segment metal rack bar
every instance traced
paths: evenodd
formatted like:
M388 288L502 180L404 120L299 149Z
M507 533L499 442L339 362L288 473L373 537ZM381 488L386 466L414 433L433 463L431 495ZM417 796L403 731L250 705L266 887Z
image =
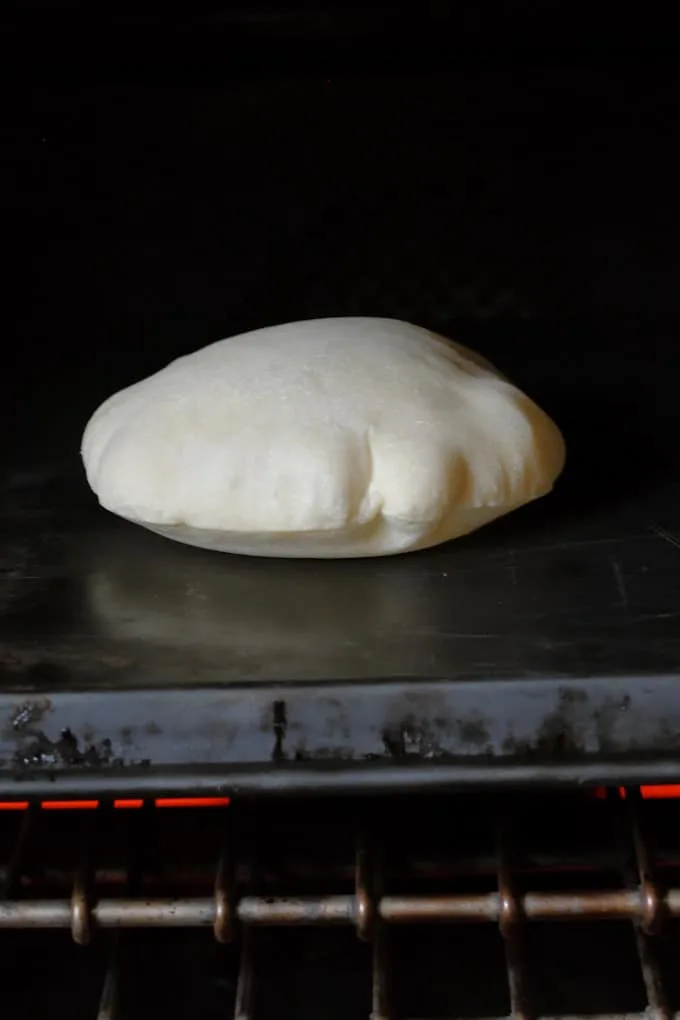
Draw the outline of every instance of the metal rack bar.
M648 1020L649 1012L646 1010L641 1012L604 1014L570 1014L560 1015L542 1014L534 1017L534 1020ZM457 1020L508 1020L508 1016L468 1017L461 1016L454 1019ZM670 1020L680 1020L680 1011L670 1014Z
M113 936L111 950L97 1015L97 1020L118 1020L119 1014L120 988L120 956L119 933L115 932Z
M383 889L384 875L382 856L377 849L375 838L368 841L365 835L360 838L357 856L356 881L356 906L357 928L360 937L372 943L371 969L372 973L371 992L371 1009L370 1020L390 1020L389 967L388 935L385 923L379 915L378 908Z
M516 892L509 850L507 820L500 822L497 840L498 848L498 864L499 928L503 938L508 986L512 1020L531 1020L532 1016L529 1003L527 975L524 960L521 925L523 918L521 899Z
M120 1020L122 1007L121 1003L122 963L124 948L124 931L117 930L112 933L108 962L96 1020ZM147 807L140 815L127 818L127 834L126 859L123 876L124 888L127 895L138 894L142 878L142 870L139 852L143 839L144 828L148 822L149 811Z
M22 818L19 827L5 871L0 889L0 899L4 900L8 899L15 894L17 885L21 876L22 863L24 858L27 845L34 830L38 814L35 806L31 805Z
M631 877L638 885L641 902L641 916L634 920L635 941L649 1007L648 1014L651 1020L671 1020L672 1012L669 1007L665 986L657 959L653 936L660 931L666 912L666 899L656 880L653 854L646 838L640 814L640 799L637 791L628 790L626 799L637 874Z
M225 944L232 941L234 933L233 929L234 915L232 899L232 876L227 835L225 831L223 839L223 846L218 863L215 882L214 903L214 934L217 941Z
M384 924L378 921L374 928L372 947L372 999L370 1020L391 1020L389 985L389 964L388 933Z
M98 928L210 927L216 925L215 897L103 899L87 907L86 919L84 902L79 893L75 901L76 933L86 921ZM634 891L607 892L527 893L518 897L517 902L527 921L640 921L645 914L641 893ZM244 896L236 906L236 917L244 926L311 926L355 924L355 897L351 895L301 898ZM475 896L427 897L383 897L377 905L377 916L389 925L429 922L462 923L499 923L502 911L499 894L494 893ZM37 928L72 928L74 924L74 904L65 899L0 902L0 929ZM680 917L680 889L672 889L664 895L663 903L669 917Z
M669 1007L664 985L659 968L654 947L651 938L644 933L640 928L636 926L636 945L640 962L643 979L649 1004L648 1014L651 1020L671 1020L673 1014Z
M234 1020L253 1020L255 999L255 960L256 932L246 927L243 932L241 943L241 947L234 1014Z

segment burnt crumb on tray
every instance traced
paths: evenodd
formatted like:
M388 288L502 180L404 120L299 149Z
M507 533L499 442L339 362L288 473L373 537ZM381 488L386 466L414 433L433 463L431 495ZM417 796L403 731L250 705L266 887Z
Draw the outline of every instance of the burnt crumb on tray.
M63 730L57 740L51 740L43 732L33 733L26 746L16 751L14 757L14 764L21 768L52 768L61 766L74 767L99 767L115 764L111 742L107 737L98 744L88 744L81 749L77 738L69 728Z

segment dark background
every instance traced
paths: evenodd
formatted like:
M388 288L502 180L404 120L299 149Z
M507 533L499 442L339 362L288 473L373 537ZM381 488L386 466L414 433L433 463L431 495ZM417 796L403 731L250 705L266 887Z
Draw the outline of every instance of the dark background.
M98 5L26 0L5 5L0 28L4 83L2 216L6 246L6 380L2 413L36 435L42 458L74 456L85 419L104 396L179 354L234 332L296 317L344 314L394 315L432 326L480 348L552 411L566 431L581 471L578 484L634 485L659 457L644 437L654 430L663 468L675 452L675 350L679 314L677 38L648 5L633 15L563 3L349 5L311 4Z

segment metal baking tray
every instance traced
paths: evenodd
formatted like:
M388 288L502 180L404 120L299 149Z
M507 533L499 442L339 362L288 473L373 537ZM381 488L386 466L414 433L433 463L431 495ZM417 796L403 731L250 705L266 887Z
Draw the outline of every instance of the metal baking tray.
M579 70L551 86L558 122L534 136L544 112L533 88L515 82L513 91L473 76L393 81L259 81L162 87L113 83L28 89L7 132L18 185L6 203L10 227L30 257L31 274L12 333L16 359L0 412L5 443L0 481L0 793L159 790L295 791L557 782L634 782L675 777L680 763L680 461L671 255L654 222L630 198L621 151L631 148L629 126L613 115L616 90ZM565 431L570 461L555 494L462 541L402 559L347 562L268 561L215 555L174 545L105 514L87 489L77 455L82 426L101 398L188 350L242 329L301 316L355 313L399 316L442 330L479 349L552 413ZM650 85L657 151L665 145L657 124L666 108ZM658 200L671 170L657 158L651 173ZM446 162L454 138L459 156ZM654 248L642 243L656 229Z

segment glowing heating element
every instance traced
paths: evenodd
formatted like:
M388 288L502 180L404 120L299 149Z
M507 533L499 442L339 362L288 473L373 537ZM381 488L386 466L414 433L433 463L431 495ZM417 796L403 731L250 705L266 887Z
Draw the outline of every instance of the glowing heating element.
M645 785L638 788L642 799L648 800L671 799L680 799L680 784L670 784L666 785ZM627 799L627 791L625 787L614 788L598 787L593 790L593 796L597 799L606 799L609 793L613 793L623 799Z
M148 803L157 808L223 808L230 805L230 797L204 797L200 798L176 797L174 798L158 798ZM98 799L90 800L45 800L39 803L42 810L96 810L102 805ZM646 800L680 799L680 784L667 784L665 785L644 785L639 788L641 797ZM144 808L145 800L140 799L117 799L113 801L113 808L120 810ZM29 809L30 801L0 801L0 811L21 811ZM605 799L609 791L604 787L596 787L591 794L597 799ZM612 790L625 800L628 791L623 787Z
M231 799L224 797L215 798L158 798L151 803L158 808L206 808L227 807ZM45 800L40 803L40 807L45 810L94 810L100 808L100 800ZM141 799L118 799L113 802L114 809L141 809L145 802ZM27 810L29 806L29 801L6 801L0 803L0 810Z
M680 799L680 785L674 785L650 786L643 786L640 788L641 794L644 799ZM622 788L620 792L622 797L626 797L626 791Z

